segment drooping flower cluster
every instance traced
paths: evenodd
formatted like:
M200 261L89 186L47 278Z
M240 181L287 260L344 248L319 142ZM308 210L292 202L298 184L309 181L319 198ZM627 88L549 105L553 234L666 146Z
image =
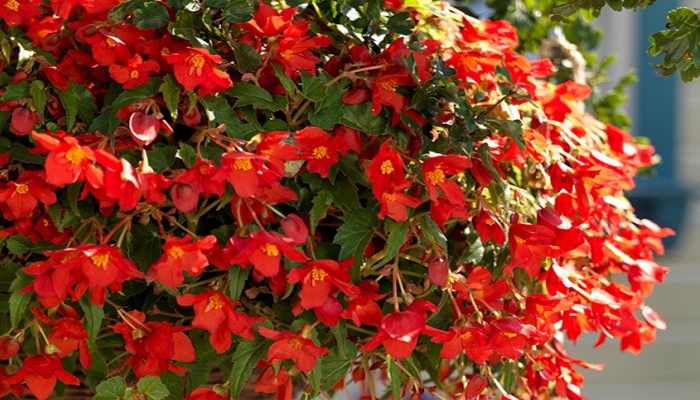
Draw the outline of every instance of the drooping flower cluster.
M416 8L391 0L383 10L324 0L297 8L235 2L125 2L0 0L0 25L10 49L0 54L0 242L3 246L0 289L9 296L9 310L0 321L0 359L11 361L0 372L0 393L48 398L58 383L89 386L104 397L165 399L169 392L187 400L237 398L246 380L255 381L254 390L291 400L298 380L311 396L340 389L350 380L365 381L363 398L378 398L373 370L385 370L394 398L437 391L447 398L582 399L583 378L573 367L598 368L567 355L561 338L576 341L585 331L620 340L621 348L636 353L666 324L643 300L668 271L653 261L669 231L637 217L624 197L638 168L651 166L653 149L580 109L591 88L578 83L547 81L554 70L549 60L532 61L517 53L517 31L507 22L474 20L439 2ZM205 386L214 367L227 374L212 388ZM89 382L78 381L73 366L84 370ZM627 276L627 285L611 278L614 274Z

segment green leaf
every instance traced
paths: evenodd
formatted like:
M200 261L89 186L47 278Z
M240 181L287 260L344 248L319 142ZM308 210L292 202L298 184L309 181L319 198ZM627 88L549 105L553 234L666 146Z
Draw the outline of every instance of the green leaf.
M332 243L340 244L341 248L339 255L339 260L344 260L354 256L357 258L356 262L360 261L362 253L367 244L374 235L374 231L381 223L375 210L371 209L359 209L346 216L344 224L339 227Z
M337 85L328 86L326 96L320 101L315 103L315 109L313 113L309 114L309 120L313 125L322 129L331 130L335 125L339 123L344 114L345 103L342 102L342 98L346 91L345 89L340 89Z
M180 143L180 148L175 155L184 162L187 167L191 167L197 163L198 157L195 149L191 146L185 143Z
M241 82L237 84L226 92L228 94L239 99L234 105L234 107L239 107L247 105L252 105L256 108L268 108L273 102L272 95L266 90L255 85Z
M196 13L185 9L177 11L175 22L168 23L168 30L171 35L187 40L195 47L208 47L208 43L203 40L199 37L205 30L202 22Z
M387 355L387 362L388 366L387 371L387 376L390 381L390 385L394 399L401 399L401 380L399 370L394 359L389 355Z
M44 113L46 102L46 95L45 86L43 82L39 80L33 80L30 85L29 92L32 97L34 106L36 107L37 111L42 116Z
M147 396L149 400L161 400L167 397L170 393L166 386L162 382L160 377L156 376L145 376L138 381L136 386L139 392Z
M385 230L389 235L385 249L385 256L379 261L378 265L384 265L396 255L405 242L409 228L409 222L395 222L390 220L386 220L385 225Z
M68 185L67 190L67 199L71 210L75 215L79 217L81 216L78 207L78 201L81 191L82 186L82 182L77 182L72 184Z
M415 23L411 19L411 14L408 12L400 12L390 17L386 24L387 29L393 32L404 35L410 35L415 27Z
M125 396L126 392L126 384L124 380L121 376L116 376L100 383L95 389L97 395L92 400L117 400L121 399Z
M41 165L44 165L45 161L45 157L37 154L30 153L28 148L20 143L15 142L11 144L10 156L10 160Z
M152 168L158 173L162 173L171 167L175 160L175 157L177 153L177 149L173 146L163 146L147 152L149 163Z
M225 124L227 134L232 137L244 139L244 137L241 125L238 116L231 106L227 103L225 99L221 97L214 97L208 96L203 99L208 109L213 115L212 121L216 124Z
M164 26L170 22L170 16L167 9L162 5L154 1L147 1L142 4L133 10L133 21L137 27L144 30L149 29L157 29Z
M388 119L384 113L380 113L376 115L372 115L372 107L371 102L365 102L363 103L351 105L347 103L343 109L343 116L340 122L350 127L364 132L371 135L384 134L388 126Z
M84 370L85 376L87 377L88 381L90 387L95 387L101 382L105 381L107 377L109 372L107 363L103 355L97 352L90 348L90 352L92 357L91 365L89 370ZM118 400L122 397L117 397Z
M160 79L152 78L147 83L125 91L120 94L117 97L111 105L113 109L117 110L123 107L136 103L145 98L153 96L157 94L161 86L162 82Z
M17 276L13 281L10 287L11 294L9 299L10 321L12 327L17 328L20 320L21 320L32 296L32 293L20 293L19 290L27 286L33 281L33 277L21 271L16 271Z
M238 266L231 266L228 271L229 287L229 295L231 299L235 302L239 299L244 287L250 273L250 268L243 269Z
M284 72L283 68L276 64L272 64L275 71L275 74L282 84L286 93L294 100L296 101L300 98L297 92L297 88L293 80L287 76Z
M2 96L0 96L0 101L4 101L20 99L26 97L29 93L29 80L25 80L16 84L11 84L5 87L4 92Z
M221 8L229 4L229 0L206 0L201 4L206 7L217 8Z
M230 44L233 50L237 69L242 73L250 71L256 71L262 63L260 55L253 47L246 43L238 42L232 42Z
M71 129L76 121L76 117L80 116L82 122L88 125L93 121L94 117L97 112L97 108L94 102L94 98L92 94L85 85L81 85L71 82L66 91L56 90L62 103L66 114L66 119L67 129Z
M233 0L228 7L224 10L223 17L227 21L235 23L243 23L251 19L254 11L253 7L245 0Z
M187 380L186 384L188 393L197 388L205 384L206 384L209 379L211 370L211 363L193 363L186 365L188 371L187 376Z
M312 381L316 380L317 384L317 389L321 391L326 391L331 389L335 383L347 376L353 362L357 357L358 350L355 344L348 340L346 340L341 343L339 342L337 347L333 347L326 355L318 358L317 363L314 368L310 373Z
M104 315L104 309L94 304L84 295L80 300L80 305L86 317L86 328L88 335L88 344L93 348L95 348L97 335L99 334L100 329Z
M180 92L180 86L175 79L174 75L168 74L164 78L162 83L158 91L161 93L167 107L170 112L174 120L178 116L178 103Z
M319 101L325 97L327 93L327 91L323 81L319 78L310 74L306 71L301 71L302 88L302 92L305 97L310 100L315 101Z
M323 190L318 193L316 197L312 200L313 206L309 213L310 219L310 223L311 235L315 234L316 228L318 222L323 216L327 212L328 208L333 202L333 196L329 191Z
M168 400L182 400L185 387L185 382L181 376L170 371L169 371L159 376L162 382L169 393L164 397Z
M17 236L12 236L8 238L5 244L10 252L20 255L24 254L29 252L29 246L33 243L28 237L16 235Z
M257 333L254 341L243 340L239 343L232 357L233 364L230 379L230 394L233 399L238 399L242 388L245 383L249 378L256 364L266 353L271 343Z

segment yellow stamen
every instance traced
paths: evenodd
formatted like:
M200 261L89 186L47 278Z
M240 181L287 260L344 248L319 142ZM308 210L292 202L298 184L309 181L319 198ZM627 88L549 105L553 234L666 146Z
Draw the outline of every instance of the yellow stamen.
M319 146L315 148L314 148L312 152L311 157L316 159L329 158L328 151L327 147L323 146Z
M117 43L112 39L108 37L107 39L106 37L104 44L105 42L106 47L112 48L116 47Z
M394 170L394 169L393 165L390 160L386 160L381 163L380 168L381 173L385 175L387 174L391 174Z
M29 192L29 188L28 185L24 184L22 184L17 186L16 185L15 192L21 195Z
M289 343L293 348L297 349L301 349L305 346L304 345L299 339L295 338L291 338L290 340L289 338Z
M315 281L324 281L328 274L325 270L314 267L311 271L311 276L314 282Z
M92 256L91 259L95 266L100 267L98 268L103 268L106 266L110 259L110 257L108 253L105 253L101 254L97 254Z
M250 159L236 159L232 165L232 168L236 170L240 170L245 171L251 170L253 168Z
M430 171L426 173L426 175L431 184L435 185L435 184L444 182L445 180L445 175L440 166L438 166L432 171Z
M129 75L131 79L137 79L139 76L139 72L136 70L132 70Z
M169 249L167 253L170 258L179 259L184 253L183 249L178 246L174 246Z
M189 61L190 65L191 65L196 68L202 68L204 65L206 61L204 57L200 54L195 54L190 57Z
M380 88L381 89L385 91L392 91L392 92L396 91L396 89L398 82L394 79L388 79L390 80L383 81L378 84Z
M5 3L5 7L10 10L15 12L19 10L20 4L15 0L9 0Z
M526 240L522 238L516 236L515 239L518 244L522 244L526 243Z
M266 243L262 249L263 253L264 253L268 256L275 257L279 255L279 250L277 246L273 244L267 243Z
M86 158L86 153L81 148L77 147L72 147L66 152L65 157L70 163L75 164L73 165L78 164L82 162L82 160Z
M215 295L210 296L208 300L208 305L207 310L212 309L216 310L220 309L225 305L218 294L213 294Z

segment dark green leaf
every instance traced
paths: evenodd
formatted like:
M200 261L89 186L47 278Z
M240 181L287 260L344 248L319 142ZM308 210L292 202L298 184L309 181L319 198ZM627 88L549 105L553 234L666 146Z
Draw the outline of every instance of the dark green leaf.
M147 376L140 378L136 385L139 392L147 396L149 400L161 400L167 397L170 393L166 386L162 382L160 377L156 376Z
M10 236L7 240L5 244L10 252L21 255L29 252L29 246L33 243L28 237L22 236Z
M111 105L115 109L117 110L123 107L136 103L145 98L153 96L158 93L162 83L161 79L153 78L148 82L133 89L126 90L119 95Z
M71 129L76 121L76 117L80 115L81 121L87 125L91 124L94 117L97 112L97 108L94 102L94 98L92 94L85 85L81 85L71 82L66 91L56 90L62 103L66 114L66 120L67 128Z
M390 381L390 385L394 399L401 399L401 389L402 385L399 370L394 359L389 355L387 355L387 362L388 366L387 371L387 376Z
M327 93L327 90L322 80L317 77L312 75L305 71L302 71L301 75L302 81L302 90L304 97L310 100L315 101L319 101L325 97Z
M254 105L267 104L273 101L272 95L266 90L252 84L240 82L226 92L228 94L239 99L234 106L237 107L248 105Z
M32 293L22 293L15 291L10 295L9 301L10 315L10 323L13 328L19 328L19 323L22 318L32 296ZM24 278L18 276L17 280Z
M400 12L390 17L386 24L387 29L393 32L404 35L410 35L415 27L415 23L411 19L411 14L408 12Z
M221 97L216 97L206 96L205 101L206 105L210 112L214 114L214 118L212 122L216 124L225 124L227 134L232 137L239 138L244 138L244 136L238 116L231 106L227 103L225 99Z
M312 201L314 205L309 213L311 234L315 234L316 228L318 222L325 214L333 201L333 197L331 193L325 190L321 190L317 195Z
M95 388L97 395L92 400L118 400L124 397L126 392L126 384L124 380L121 376L116 376L102 382Z
M369 241L374 235L374 231L381 223L375 210L369 209L359 209L347 215L344 224L339 227L335 236L333 242L341 246L339 257L342 260L355 256L359 259L365 247Z
M0 101L4 101L20 99L26 97L29 93L29 80L25 80L16 84L11 84L5 87L4 92L2 96L0 96Z
M265 355L271 343L257 333L254 341L242 340L238 345L232 357L233 365L230 377L230 394L233 399L238 399L242 388L245 383L249 378L253 369L258 361Z
M395 222L390 220L386 220L385 225L385 230L389 236L386 244L384 257L379 261L378 265L383 265L390 261L397 254L404 243L408 234L409 226L409 222Z
M250 71L256 71L262 63L260 55L253 47L246 43L238 42L232 42L231 46L233 49L237 69L243 73Z
M90 349L92 358L90 368L87 370L83 370L88 380L90 387L98 386L99 383L104 381L107 377L109 372L107 363L103 355ZM118 400L122 397L117 397Z
M230 4L224 11L223 16L227 21L235 23L242 23L247 21L251 19L254 11L253 7L245 0L234 0L230 2Z
M177 10L175 22L168 23L168 30L171 35L188 40L194 47L208 47L208 43L200 38L201 34L200 33L204 31L204 27L202 23L201 19L197 18L198 14L188 10Z
M180 148L175 155L184 162L187 167L191 167L197 163L198 157L195 149L191 146L185 143L180 143Z
M355 344L349 340L345 340L336 347L331 348L327 355L318 358L317 363L313 370L310 372L311 380L316 382L316 386L317 390L324 391L330 390L335 383L347 376L353 362L357 356L357 348Z
M88 343L94 348L96 342L96 338L99 333L104 315L104 309L94 304L85 296L80 299L80 305L86 317L86 328L88 335Z
M353 105L347 104L343 109L343 116L340 122L350 127L364 132L371 135L384 134L388 126L388 119L384 113L380 113L376 115L372 115L372 105L370 101Z
M40 165L44 165L45 157L37 154L30 153L28 148L20 143L14 142L12 145L10 152L10 159L14 161L18 161Z
M37 112L43 116L46 103L46 95L45 86L43 82L39 80L33 80L30 85L29 92L32 97L33 103L36 108Z
M157 29L164 26L170 22L170 16L167 9L162 5L154 1L148 1L133 10L133 21L137 27L144 30L149 29Z
M160 376L162 382L169 393L166 396L167 400L182 400L185 388L185 382L181 376L172 372L168 371Z
M297 93L297 89L294 81L285 74L283 68L276 64L273 65L275 73L285 89L285 92L289 95L296 101L299 99L299 95Z
M158 173L162 173L171 167L174 162L177 151L176 147L172 146L163 146L147 152L149 163L152 168Z
M180 86L174 78L174 75L168 74L164 78L162 84L159 89L159 91L162 95L167 107L170 112L173 119L177 118L178 112L178 104L180 92Z
M250 273L250 268L243 269L238 266L231 266L228 271L229 287L229 294L230 298L234 301L238 301L242 292L246 282Z
M228 0L204 0L202 4L206 7L217 8L221 8L229 4L231 2Z
M315 111L309 115L309 120L313 125L323 129L329 130L333 129L336 124L339 123L344 114L344 109L345 103L342 102L342 98L346 91L346 90L340 88L336 85L332 85L326 89L328 94L320 101L315 103Z

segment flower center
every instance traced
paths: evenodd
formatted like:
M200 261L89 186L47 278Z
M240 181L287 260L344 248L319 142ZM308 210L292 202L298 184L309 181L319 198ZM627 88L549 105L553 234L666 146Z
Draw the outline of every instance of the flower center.
M112 48L116 47L116 43L117 44L114 40L110 38L106 38L104 42L106 46L107 47Z
M95 265L96 266L100 268L104 268L106 266L109 261L110 257L108 253L103 253L105 254L97 254L92 256L91 259L92 261Z
M396 200L396 196L393 194L387 193L383 193L382 196L385 201L394 201Z
M139 72L136 70L132 70L129 75L131 79L137 79L139 76Z
M504 336L509 338L513 338L517 336L517 334L508 332L499 332Z
M472 332L468 331L460 335L460 339L463 340L467 341L471 339L473 335Z
M22 184L17 186L16 185L15 192L21 195L29 192L29 188L28 185L24 184Z
M171 52L169 48L165 47L163 47L160 52L162 54L167 55L171 54Z
M486 224L490 226L492 226L496 223L494 221L490 219L487 219L483 222Z
M208 308L211 309L217 310L222 308L224 304L218 294L217 294L210 296L208 302Z
M251 159L236 159L232 165L233 169L238 170L247 171L252 169L252 164L250 160Z
M66 153L65 158L71 163L75 165L75 164L79 164L86 156L85 152L80 148L78 147L71 147Z
M13 11L18 11L20 6L20 4L15 0L9 0L5 3L5 7L10 10Z
M380 82L379 83L378 85L382 91L389 91L393 92L396 91L396 87L398 82L394 79L391 79Z
M195 54L191 56L189 61L192 66L196 68L202 68L204 65L206 61L204 57L200 54Z
M324 281L328 274L325 270L314 267L311 271L311 276L314 282L315 281Z
M429 180L431 184L435 185L435 184L444 182L445 180L445 175L440 166L437 166L433 171L429 171L426 175Z
M394 170L393 164L392 164L390 160L386 160L381 163L380 168L381 173L386 175L387 174L391 174Z
M262 249L263 253L264 253L268 256L275 257L279 255L279 250L277 246L273 244L267 243L266 243Z
M517 236L515 236L515 240L518 244L522 244L526 243L526 240Z
M205 175L205 176L210 174L209 170L207 165L203 164L198 167L198 173L201 175Z
M304 346L303 342L297 338L290 338L288 344L289 342L289 345L296 349L302 349Z
M317 159L329 158L328 151L327 147L323 146L317 146L319 147L314 148L312 152L311 157Z
M177 246L172 246L168 251L168 255L170 258L179 259L184 253L183 249L181 247Z

